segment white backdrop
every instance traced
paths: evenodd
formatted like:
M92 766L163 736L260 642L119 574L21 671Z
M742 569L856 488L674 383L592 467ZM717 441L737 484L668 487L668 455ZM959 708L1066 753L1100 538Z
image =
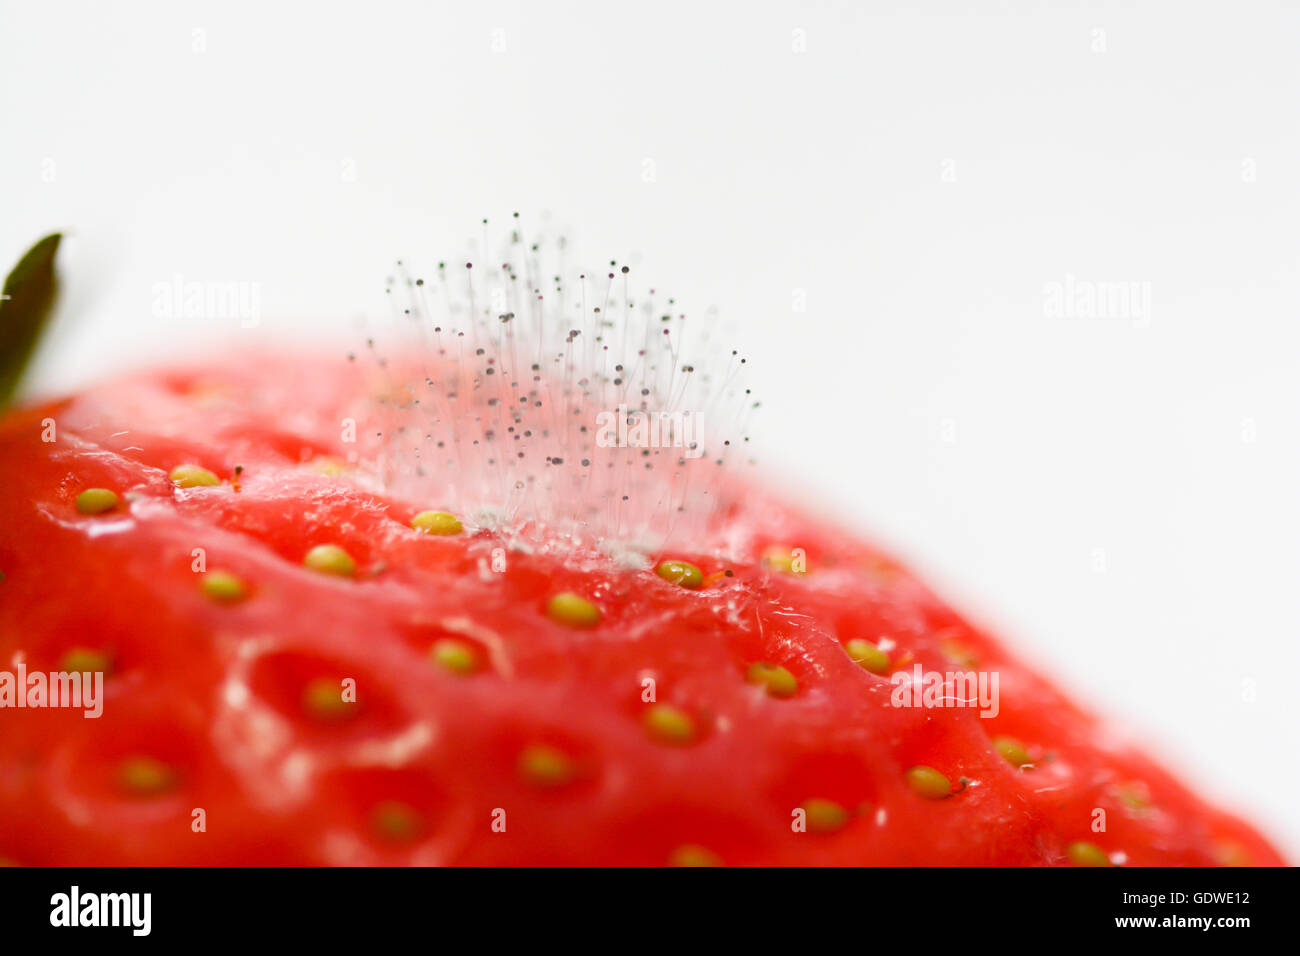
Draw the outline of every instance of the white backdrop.
M762 400L759 454L810 500L875 534L1091 704L1122 719L1202 790L1248 811L1300 859L1300 769L1294 736L1300 723L1300 404L1298 400L1300 7L1293 3L1063 3L1046 12L1020 3L673 2L493 3L68 3L1 0L0 14L0 258L10 262L43 231L66 228L64 311L37 371L38 389L61 389L216 339L233 345L292 333L355 338L355 319L378 311L393 258L454 257L485 216L503 221L514 210L574 233L592 260L638 256L636 272L698 315L712 304L741 331ZM154 284L182 280L249 283L260 295L261 326L154 316Z

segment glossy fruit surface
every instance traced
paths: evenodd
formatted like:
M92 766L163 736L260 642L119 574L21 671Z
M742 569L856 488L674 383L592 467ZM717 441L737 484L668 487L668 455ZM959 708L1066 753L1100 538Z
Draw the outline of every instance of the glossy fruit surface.
M56 403L10 412L0 425L0 671L105 670L103 717L50 708L0 708L0 857L27 864L1193 864L1281 862L1252 828L1210 807L936 598L906 570L855 536L753 486L731 498L694 537L652 552L590 547L536 528L528 539L432 500L402 500L383 493L370 463L383 447L366 429L370 381L354 364L265 358L130 378ZM950 682L929 700L898 681L920 672L997 675L997 716L950 704L962 691Z

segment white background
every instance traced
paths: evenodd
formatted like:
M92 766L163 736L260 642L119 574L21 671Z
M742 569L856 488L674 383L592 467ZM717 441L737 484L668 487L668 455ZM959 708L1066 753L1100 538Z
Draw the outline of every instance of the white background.
M453 258L486 216L500 223L513 211L570 230L595 260L638 256L636 271L697 314L713 305L741 330L761 399L760 454L813 503L873 533L1089 703L1117 717L1205 792L1247 811L1300 859L1300 777L1295 740L1300 710L1300 363L1299 6L1285 3L1064 3L1046 11L1011 3L573 3L61 3L2 0L0 21L0 257L9 262L45 230L66 229L64 309L35 379L40 390L62 389L213 340L233 346L298 330L355 339L355 319L378 310L392 259ZM153 285L174 278L260 284L262 327L153 317ZM1075 281L1149 283L1151 310L1139 319L1048 316L1044 286Z

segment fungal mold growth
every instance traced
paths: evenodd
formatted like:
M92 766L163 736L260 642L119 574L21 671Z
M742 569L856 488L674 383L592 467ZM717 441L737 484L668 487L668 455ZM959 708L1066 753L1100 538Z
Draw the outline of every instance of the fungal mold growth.
M478 525L524 538L543 529L597 544L623 543L652 549L706 529L737 495L734 469L749 463L746 424L757 403L744 384L745 357L718 339L713 315L697 319L637 282L628 266L613 260L598 270L570 268L564 239L528 241L516 213L501 250L486 268L487 220L475 257L438 263L428 271L400 262L388 286L393 320L380 338L369 341L371 355L382 375L380 472L386 491L441 507Z

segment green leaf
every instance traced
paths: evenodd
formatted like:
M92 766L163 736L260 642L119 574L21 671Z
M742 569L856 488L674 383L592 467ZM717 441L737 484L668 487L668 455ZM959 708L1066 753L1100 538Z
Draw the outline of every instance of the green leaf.
M56 232L40 240L26 253L6 278L0 300L0 407L8 404L17 390L22 374L34 352L51 313L57 289L54 261L62 236Z

